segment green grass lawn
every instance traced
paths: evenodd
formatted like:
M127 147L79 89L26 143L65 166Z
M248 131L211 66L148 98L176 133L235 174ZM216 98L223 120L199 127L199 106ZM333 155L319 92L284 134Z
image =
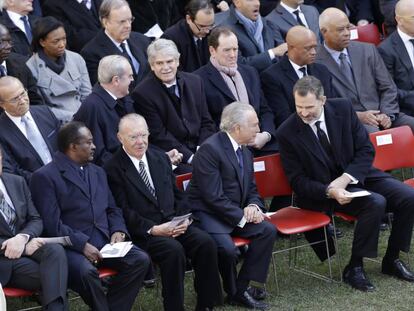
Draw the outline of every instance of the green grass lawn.
M407 283L381 274L380 269L380 263L365 260L365 269L371 281L376 287L376 291L371 293L363 293L352 289L347 285L339 283L328 283L288 269L288 254L284 253L276 256L279 285L281 290L278 296L273 278L273 270L270 268L267 286L269 297L267 301L271 306L271 310L379 310L414 310L414 284ZM142 289L133 310L162 310L162 302L159 294L160 288ZM328 268L327 263L320 263L310 249L306 248L299 255L301 264L305 264L315 271L327 274ZM352 224L340 222L339 225L346 235L339 241L342 260L345 264L349 257L353 228ZM192 284L192 279L190 275L186 277L186 310L194 310L195 304L195 296ZM36 306L34 302L28 300L8 299L8 310L16 310ZM88 310L82 300L71 295L72 299L70 305L70 310ZM389 231L381 232L379 253L384 254ZM242 310L244 309L225 305L216 309L225 311ZM276 249L288 246L286 239L280 239L275 244ZM334 256L333 264L334 272L338 278L337 256ZM401 257L407 261L405 254Z

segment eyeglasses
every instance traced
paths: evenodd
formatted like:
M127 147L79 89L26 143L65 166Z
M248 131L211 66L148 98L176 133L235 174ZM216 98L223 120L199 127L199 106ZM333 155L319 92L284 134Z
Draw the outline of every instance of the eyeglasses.
M2 102L4 102L14 104L18 104L22 99L26 99L27 97L27 91L25 88L20 94L15 97L8 100L2 100Z
M112 21L115 23L121 26L125 25L126 24L132 24L134 22L135 18L136 17L131 16L133 17L126 19L118 21Z
M12 40L10 39L0 39L0 45L5 46L3 45L9 44L7 45L12 45Z
M147 139L149 135L149 133L141 133L143 134L129 135L128 134L127 138L130 142L134 142L138 140L138 138L142 139L143 140Z
M193 19L192 22L195 25L199 32L200 31L210 31L214 28L217 26L215 24L209 25L201 25L197 24Z

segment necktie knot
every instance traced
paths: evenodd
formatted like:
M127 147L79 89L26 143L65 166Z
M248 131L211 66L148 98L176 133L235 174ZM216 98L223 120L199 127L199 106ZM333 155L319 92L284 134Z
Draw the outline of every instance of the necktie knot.
M305 26L305 25L302 20L299 14L300 14L300 10L298 9L294 11L293 12L293 13L296 17L296 19L299 25L304 26Z
M299 72L300 70L303 74L303 78L304 77L308 75L307 72L307 71L306 67L301 67L300 69L299 67Z

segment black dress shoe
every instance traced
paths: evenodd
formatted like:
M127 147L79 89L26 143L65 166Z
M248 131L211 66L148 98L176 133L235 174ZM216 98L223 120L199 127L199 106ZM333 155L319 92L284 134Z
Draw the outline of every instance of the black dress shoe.
M336 232L336 237L338 238L342 238L343 236L343 232L338 228L337 227L335 228L332 223L329 223L326 229L327 231L328 236L334 237L335 236L334 233ZM334 231L335 229L335 232Z
M238 293L235 295L231 297L229 297L229 303L233 305L237 305L242 306L249 309L263 310L267 310L269 309L269 305L263 302L259 301L255 299L249 294L247 290L242 293Z
M267 293L265 289L260 287L253 286L249 286L247 290L247 291L254 299L259 300L263 300L267 297Z
M412 271L406 266L404 262L399 259L395 259L394 261L389 261L384 258L382 262L382 273L389 275L391 275L403 280L411 282L414 282L414 275Z
M389 229L389 227L388 223L382 222L379 227L380 231L385 231Z
M154 287L156 283L156 279L147 279L149 280L144 280L143 283L144 287L147 288L152 288Z
M343 272L343 278L344 282L350 285L354 288L358 290L365 291L373 291L376 289L375 288L368 279L365 274L364 270L361 266L352 268L348 266L346 266Z

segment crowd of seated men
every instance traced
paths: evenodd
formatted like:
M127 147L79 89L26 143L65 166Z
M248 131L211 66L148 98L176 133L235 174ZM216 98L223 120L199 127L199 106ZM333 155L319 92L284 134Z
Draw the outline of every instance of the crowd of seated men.
M0 21L0 285L40 292L41 304L45 310L68 310L67 289L75 290L92 310L130 310L145 279L151 278L153 264L159 266L164 310L184 310L184 276L189 258L195 274L196 310L211 310L224 303L260 310L268 309L265 290L249 283L265 284L277 229L267 219L262 198L258 195L254 180L253 157L278 153L300 207L325 212L344 211L357 218L350 260L343 272L343 281L361 292L376 289L365 275L363 257L376 257L381 219L386 211L394 214L390 238L381 268L383 273L414 283L414 274L399 257L400 252L409 252L414 218L414 190L372 167L374 152L367 133L404 125L414 128L414 2L410 0L357 0L335 1L288 0L272 1L246 0L145 0L4 0ZM356 27L384 21L384 39L379 46L350 39ZM103 258L100 249L105 245L132 240L134 246L123 258ZM241 251L233 244L232 235L251 240L240 269L236 269ZM100 281L98 268L111 267L117 272L106 289ZM175 176L191 172L193 177L185 193L177 188ZM348 192L363 189L372 193L369 197L351 199ZM48 243L43 237L66 237L66 243ZM177 224L172 219L189 213L193 214Z

